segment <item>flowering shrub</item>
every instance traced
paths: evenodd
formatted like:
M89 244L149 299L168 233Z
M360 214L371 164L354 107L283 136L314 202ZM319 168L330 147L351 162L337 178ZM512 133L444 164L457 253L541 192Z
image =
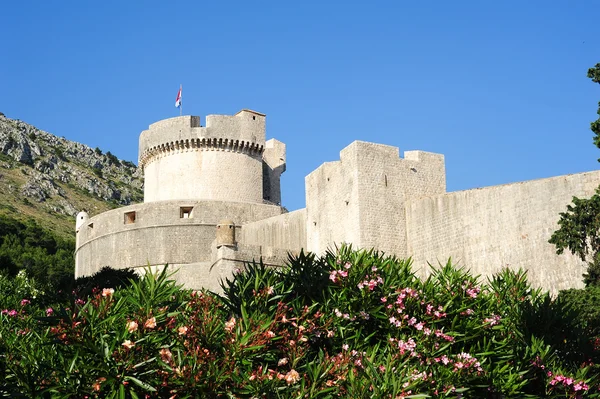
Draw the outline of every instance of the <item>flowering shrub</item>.
M426 280L416 278L408 262L369 251L357 251L345 246L322 257L302 253L279 270L254 263L223 283L223 295L182 290L163 273L147 273L142 279L120 287L97 287L85 295L50 304L36 302L32 291L22 291L22 282L13 282L15 294L0 297L0 394L11 397L102 398L106 397L163 398L211 397L215 398L302 397L396 398L419 397L453 398L464 397L598 397L597 354L569 312L546 294L529 286L524 273L505 270L485 283L449 263L433 270ZM10 281L0 279L3 288L9 288Z

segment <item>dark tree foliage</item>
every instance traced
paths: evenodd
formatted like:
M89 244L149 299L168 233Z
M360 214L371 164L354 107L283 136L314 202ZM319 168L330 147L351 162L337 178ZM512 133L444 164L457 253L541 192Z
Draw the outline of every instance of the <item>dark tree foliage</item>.
M45 282L57 289L66 288L72 286L74 277L74 250L75 244L74 240L67 240L57 236L52 232L41 227L33 219L24 222L5 216L0 216L0 271L10 275L16 275L19 271L23 270L31 277L41 282Z
M587 262L588 268L587 273L583 275L586 286L595 285L600 284L600 256L599 252L600 246L600 189L597 189L595 195L588 199L581 199L573 196L573 204L567 206L567 211L560 214L559 229L553 233L549 241L556 246L558 254L562 254L566 248L573 254L577 256L583 261Z
M587 272L583 275L586 287L600 285L600 188L598 188L595 195L588 199L573 198L573 204L567 206L567 211L560 214L559 229L553 233L549 241L556 246L558 254L562 254L566 248L573 254L577 256L588 264ZM592 122L590 128L594 134L593 142L600 149L600 118ZM600 62L588 70L587 75L594 83L600 83ZM600 115L600 101L597 113Z
M600 149L600 117L592 122L590 128L594 134L594 144ZM589 69L587 75L594 83L600 83L600 63L597 63L594 67ZM600 101L598 104L598 109L597 114L600 116ZM600 163L600 158L599 161Z
M576 289L572 289L561 291L557 299L558 301L569 305L573 311L579 325L582 330L581 333L593 337L600 342L600 286L592 286L584 290Z
M91 276L81 277L76 280L75 279L74 288L80 296L86 296L91 295L94 289L112 288L117 289L128 286L130 285L131 281L139 281L139 276L131 269L115 269L105 266L93 275Z

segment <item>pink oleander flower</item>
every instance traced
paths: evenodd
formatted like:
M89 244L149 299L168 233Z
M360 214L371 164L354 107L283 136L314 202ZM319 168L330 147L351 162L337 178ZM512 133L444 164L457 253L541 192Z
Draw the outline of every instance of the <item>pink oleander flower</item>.
M299 381L300 380L300 376L298 372L293 369L292 368L285 376L285 380L289 386L290 385L293 384Z
M182 326L178 328L178 334L181 335L186 335L188 331L188 327L186 326Z
M343 344L342 347L343 350L346 351L349 349L349 345L347 344Z
M272 338L276 336L276 334L272 331L268 330L270 331L267 331L267 336L270 338Z
M125 340L121 345L128 349L130 349L135 346L135 343L130 340Z
M85 304L86 303L83 299L79 298L74 302L78 305L81 306Z
M104 288L102 291L102 296L105 297L109 297L113 295L114 293L114 289L110 288Z
M278 364L278 366L282 366L288 364L288 360L289 361L287 357L285 358L283 358L279 359Z
M350 262L346 262L344 265L345 270L346 269L350 269L352 265L351 264Z
M499 324L501 317L498 315L492 315L492 316L488 318L484 318L484 323L490 325L488 326L493 326Z
M152 329L156 327L156 319L155 317L151 317L144 323L144 327L148 329Z
M134 321L129 321L126 325L127 329L129 333L132 333L138 330L138 323Z
M8 316L13 317L17 316L18 314L18 312L17 311L13 309L13 310L8 311Z
M21 306L23 306L27 305L31 303L30 300L26 299L22 299L24 300L21 300Z
M168 363L172 360L172 354L170 350L166 348L164 348L160 350L159 353L163 362Z
M101 385L106 379L105 377L101 377L97 379L94 384L92 384L93 389L98 392L99 391L101 390Z
M346 271L340 270L342 271L338 271L338 273L341 277L345 277L344 278L348 276L348 272Z
M49 316L53 314L54 312L55 311L51 308L47 308L46 311L47 316Z
M268 295L272 295L274 292L274 288L270 286L268 288L267 286L267 291L266 291Z
M236 324L236 320L234 317L230 317L232 318L227 322L225 322L225 330L229 332L231 332L234 328Z
M338 282L337 281L337 272L335 269L334 271L330 273L329 279L334 283Z

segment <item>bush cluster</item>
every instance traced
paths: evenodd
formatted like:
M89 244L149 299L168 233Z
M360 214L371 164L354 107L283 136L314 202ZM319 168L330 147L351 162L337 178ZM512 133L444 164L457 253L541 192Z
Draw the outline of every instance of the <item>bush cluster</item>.
M57 290L70 288L73 282L74 268L73 254L75 247L75 241L59 237L54 233L39 226L34 220L21 221L0 214L0 272L6 275L14 276L20 271L26 272L28 276L38 281L46 282Z
M38 302L34 286L27 280L0 280L13 285L10 295L0 298L0 393L11 397L118 398L301 398L393 398L424 397L445 398L474 397L479 398L598 397L599 387L597 361L598 353L571 309L528 284L525 273L506 270L484 282L449 263L434 270L426 280L417 279L408 262L372 252L343 247L322 257L302 253L290 259L287 266L277 269L253 263L222 284L222 295L180 289L165 273L151 274L117 287L99 286L86 293L77 290L66 300L50 305Z

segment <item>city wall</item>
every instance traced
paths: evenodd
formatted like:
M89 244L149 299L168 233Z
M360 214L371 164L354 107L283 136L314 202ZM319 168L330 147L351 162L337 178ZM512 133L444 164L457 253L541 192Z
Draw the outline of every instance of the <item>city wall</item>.
M536 286L548 289L555 293L562 289L582 286L582 275L585 271L585 264L577 258L569 254L557 255L554 245L547 242L558 226L559 213L565 211L573 196L586 197L593 195L600 181L600 172L589 172L464 191L410 200L406 207L408 254L413 257L415 266L419 267L423 276L428 273L428 262L435 266L446 261L451 257L454 262L469 269L475 274L487 276L498 272L504 267L527 269L529 280Z

